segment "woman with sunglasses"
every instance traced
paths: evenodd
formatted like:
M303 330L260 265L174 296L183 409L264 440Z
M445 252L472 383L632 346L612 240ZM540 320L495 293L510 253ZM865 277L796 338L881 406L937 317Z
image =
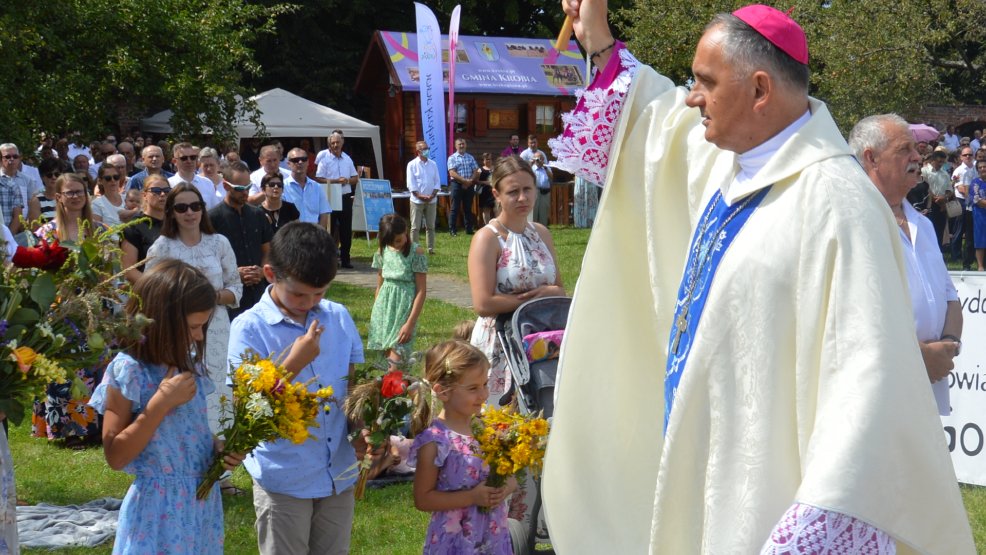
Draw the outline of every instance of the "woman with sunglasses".
M215 386L215 391L207 396L209 426L213 433L219 432L220 397L232 398L231 388L226 385L227 367L227 349L230 327L230 321L226 307L238 307L243 288L238 270L234 252L228 240L223 235L216 233L210 221L200 191L193 185L183 182L173 188L166 198L164 224L160 236L148 251L147 269L166 259L179 259L202 271L216 290L216 307L207 325L205 360L209 375ZM239 491L225 479L220 488L226 493L235 494Z
M99 444L101 435L95 411L86 405L92 391L101 379L103 366L76 369L74 379L80 380L84 387L75 389L86 391L82 397L72 398L72 382L48 384L44 399L35 402L32 420L32 432L35 437L65 440L65 446L75 449L81 449L87 444ZM66 172L57 178L54 184L56 204L54 219L40 227L34 234L51 242L57 239L60 243L78 243L80 236L88 236L101 229L102 225L94 221L86 183L82 175Z
M294 204L283 200L284 183L282 175L278 173L265 175L261 181L261 188L265 196L264 200L260 206L263 210L269 222L274 233L281 227L300 218L300 212Z
M41 161L38 167L44 189L37 197L40 203L40 217L43 223L53 220L55 216L56 206L57 202L55 196L57 190L55 186L56 180L64 173L62 161L54 158L49 158Z
M129 268L125 274L125 278L133 285L142 275L144 267L135 265L146 258L149 249L159 237L163 228L164 212L167 196L172 190L165 176L158 174L150 174L143 181L143 194L141 211L134 215L135 219L145 219L124 229L121 244L122 255L121 262L124 268Z
M97 178L102 194L94 199L92 204L94 220L110 227L121 223L119 212L126 209L121 193L121 187L122 183L121 176L125 177L125 173L116 166L108 163L104 163L99 167Z

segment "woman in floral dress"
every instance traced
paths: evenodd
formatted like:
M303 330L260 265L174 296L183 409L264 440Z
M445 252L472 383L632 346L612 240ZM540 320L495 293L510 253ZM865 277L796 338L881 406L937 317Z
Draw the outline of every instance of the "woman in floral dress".
M557 270L556 256L551 235L547 228L538 223L528 223L527 216L533 208L536 191L533 172L528 164L517 156L498 159L492 174L493 193L500 206L499 215L473 237L468 258L468 272L474 308L479 317L473 331L471 342L486 354L491 364L488 404L499 406L500 399L509 389L511 381L503 355L495 337L495 320L499 314L512 312L523 303L537 297L566 295L560 274Z
M468 263L469 277L474 309L479 314L470 342L486 354L490 363L488 404L500 407L500 399L510 390L511 378L503 352L496 339L495 322L499 314L512 312L525 302L538 297L566 295L557 265L557 259L551 235L546 226L526 221L537 197L534 174L527 162L515 156L498 159L492 174L493 194L501 208L498 216L474 235L470 248ZM529 520L528 509L535 492L528 481L511 501L509 517L525 522Z

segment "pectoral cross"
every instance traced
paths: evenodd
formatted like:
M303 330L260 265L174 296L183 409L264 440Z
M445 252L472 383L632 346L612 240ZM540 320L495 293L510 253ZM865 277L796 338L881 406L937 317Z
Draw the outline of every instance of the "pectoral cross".
M671 348L671 354L677 354L681 336L687 329L687 318L689 306L686 304L676 320L675 325L676 330L673 342Z

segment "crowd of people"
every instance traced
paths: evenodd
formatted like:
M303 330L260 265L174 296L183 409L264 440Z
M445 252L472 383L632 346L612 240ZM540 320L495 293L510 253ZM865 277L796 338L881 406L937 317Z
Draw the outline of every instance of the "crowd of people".
M975 130L972 137L957 137L953 127L948 126L939 140L921 141L916 145L922 157L921 181L907 195L908 200L919 213L925 215L932 221L941 251L954 262L961 263L963 270L971 271L975 262L975 271L986 271L984 260L986 253L986 148L986 144L981 144L981 130Z
M359 172L343 150L343 134L331 134L327 149L315 155L300 146L284 153L277 142L256 149L257 169L250 169L237 152L164 141L144 144L138 160L131 139L115 144L110 137L76 154L63 152L44 141L35 154L40 160L35 173L14 144L1 145L0 214L17 244L33 243L29 236L67 243L126 222L118 236L124 277L144 303L129 303L127 311L142 310L154 319L144 342L96 368L77 369L75 384L53 384L35 406L34 433L79 449L102 443L110 466L139 475L125 498L116 543L120 553L167 549L213 551L222 544L221 504L216 497L185 512L196 480L168 481L163 476L178 469L191 476L220 447L220 399L231 394L228 370L246 350L272 355L289 352L284 366L297 375L343 392L356 364L363 362L363 341L345 307L323 299L337 267L352 267L350 253L352 199ZM540 209L545 223L550 171L533 135L526 150L507 157L482 156L481 165L467 152L462 138L448 164L454 211L474 238L468 267L480 323L441 355L456 365L462 352L472 352L465 366L435 381L437 395L449 405L448 422L458 432L474 411L473 403L455 402L461 369L477 400L499 402L509 381L492 334L492 318L533 297L564 294L549 230L531 219ZM227 458L229 470L243 462L254 481L260 551L347 553L354 505L346 469L357 459L339 410L318 422L332 439L293 448L278 444L263 445L246 458L236 453ZM428 257L417 241L418 224L427 222L430 252L434 252L434 201L440 186L435 163L428 160L427 144L420 143L417 159L428 179L410 180L409 187L424 211L412 204L411 222L393 213L382 217L371 268L379 274L365 348L389 357L395 367L411 354L425 298ZM440 434L376 451L375 473L402 462L404 470L414 470L418 449L443 440ZM527 495L527 483L494 489L482 485L482 475L468 476L475 495L462 497L463 506L496 506L517 488ZM458 498L445 487L445 466L436 461L437 479L420 493L431 501ZM470 373L478 359L495 361L492 393L485 386L488 362L476 376ZM487 520L503 548L507 510ZM226 474L215 489L224 495L243 495ZM164 514L171 524L151 530L137 524ZM172 454L179 442L195 456L179 461ZM522 518L527 504L520 502L510 509ZM461 454L479 468L482 464L467 450ZM479 201L480 226L473 211L474 197ZM479 529L475 540L483 542L487 532Z
M611 33L604 1L564 0L577 37L599 71L572 117L596 120L606 158L579 149L590 138L571 128L551 146L561 166L589 184L607 182L607 218L594 228L566 332L544 488L553 544L564 553L635 552L795 552L807 545L850 546L832 553L894 553L902 545L922 552L971 553L972 538L934 409L949 414L947 377L961 348L962 310L942 254L982 269L986 241L986 147L947 131L939 144L916 141L906 121L890 113L862 119L845 140L822 102L808 96L808 47L803 29L786 14L759 4L716 16L696 46L693 87L681 90L637 60ZM192 505L196 481L166 479L171 472L193 475L216 450L218 400L245 351L278 356L293 377L344 392L365 359L363 341L347 308L324 297L338 267L350 266L352 194L359 174L335 132L324 152L264 145L253 172L238 156L180 142L169 149L144 144L139 167L101 142L103 160L64 167L71 154L50 147L34 181L14 145L1 144L0 211L11 232L69 241L118 221L143 220L121 236L126 277L155 312L145 342L115 357L103 378L78 370L94 393L91 400L70 399L68 391L50 390L35 419L39 432L85 437L103 415L102 439L109 465L138 474L123 506L117 541L119 552L221 551L223 540L220 496ZM476 323L427 351L424 374L444 410L399 456L415 469L414 505L434 514L424 541L425 553L511 552L508 519L531 520L529 480L488 488L468 423L484 406L508 403L512 380L494 332L495 319L531 299L566 294L551 233L547 227L552 172L534 134L523 151L516 134L498 159L485 152L478 163L461 137L442 171L421 140L407 169L411 221L392 213L382 217L372 265L378 276L365 350L382 352L397 367L412 351L426 296L429 254L435 253L436 202L444 170L450 182L449 234L472 234L467 267ZM340 410L318 415L321 440L263 443L248 456L228 454L227 470L243 464L251 476L261 553L348 553L354 509L352 466L367 449L377 461L392 455L353 431ZM215 491L242 494L226 480ZM174 461L178 443L193 456ZM21 216L41 223L22 230ZM635 125L617 126L630 113Z

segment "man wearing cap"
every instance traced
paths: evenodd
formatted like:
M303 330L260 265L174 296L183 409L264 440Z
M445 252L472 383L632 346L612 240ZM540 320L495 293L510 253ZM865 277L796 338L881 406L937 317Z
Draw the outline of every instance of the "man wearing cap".
M808 48L803 30L786 14L760 4L715 17L698 43L692 65L695 82L691 90L680 88L635 60L610 33L604 0L563 0L563 6L598 73L569 120L564 136L549 143L560 167L605 186L566 330L543 483L544 505L553 547L560 553L973 553L975 549L916 337L897 226L887 204L859 166L823 103L808 96Z

